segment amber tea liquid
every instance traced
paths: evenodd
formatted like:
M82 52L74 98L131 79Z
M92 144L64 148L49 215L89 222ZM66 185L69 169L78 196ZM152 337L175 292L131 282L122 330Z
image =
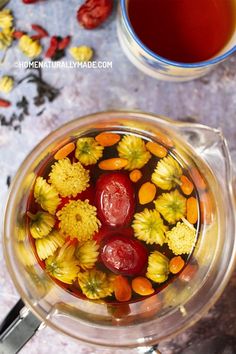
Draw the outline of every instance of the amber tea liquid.
M150 49L157 54L169 60L185 63L191 63L205 61L215 56L222 50L232 37L236 27L236 0L128 0L128 12L131 24L135 32L141 41Z

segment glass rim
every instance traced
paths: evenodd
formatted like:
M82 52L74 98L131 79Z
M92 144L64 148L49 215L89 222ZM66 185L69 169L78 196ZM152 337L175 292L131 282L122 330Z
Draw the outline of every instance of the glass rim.
M233 46L233 47L223 54L219 55L216 57L204 61L191 63L186 63L174 61L165 58L157 54L146 46L139 38L136 34L129 19L127 8L127 0L120 0L121 12L125 24L132 38L141 48L143 50L149 55L155 59L160 61L164 64L171 65L176 67L185 68L203 68L212 65L216 64L224 60L231 55L235 53L236 53L236 45Z
M126 118L123 116L127 114L127 118L132 118L136 117L140 120L143 119L147 119L151 122L158 121L168 126L172 125L176 127L193 127L217 133L219 133L219 130L199 124L174 121L164 116L150 113L145 113L138 111L117 111L106 111L90 114L77 118L62 125L54 131L49 134L30 152L22 163L13 181L6 207L4 222L4 241L3 243L4 255L9 273L17 290L29 309L47 325L52 328L64 334L69 335L68 332L51 320L51 316L45 317L42 310L35 305L33 299L29 298L27 294L21 286L13 268L8 249L9 245L8 238L10 231L10 223L12 216L14 205L14 197L17 186L21 184L23 178L29 167L32 163L32 158L39 154L45 150L45 144L48 146L57 138L61 136L64 130L72 130L75 125L78 121L91 122L92 117L96 122L102 118L109 118L109 116ZM225 273L218 288L207 303L201 304L200 308L189 316L180 327L175 329L172 333L162 337L161 340L165 340L170 338L187 329L199 320L199 317L202 317L218 299L224 290L229 280L235 265L236 241L235 241L231 251L232 256ZM94 345L102 346L99 343L95 343L87 338L84 342ZM120 342L119 347L122 348L127 348L127 345L123 345ZM71 334L72 337L78 340L83 340L81 339ZM130 348L138 345L138 343L133 343ZM107 345L107 347L111 347L115 348L117 347L114 343L114 346ZM157 340L153 339L153 343L147 343L150 344L155 344ZM144 345L145 343L140 342L140 346Z

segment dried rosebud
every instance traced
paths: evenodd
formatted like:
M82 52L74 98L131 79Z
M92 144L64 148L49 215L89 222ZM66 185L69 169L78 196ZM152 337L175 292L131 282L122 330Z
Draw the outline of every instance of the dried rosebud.
M113 5L113 0L87 0L79 9L77 13L77 19L81 26L87 29L92 29L96 28L102 24L108 17L111 13Z

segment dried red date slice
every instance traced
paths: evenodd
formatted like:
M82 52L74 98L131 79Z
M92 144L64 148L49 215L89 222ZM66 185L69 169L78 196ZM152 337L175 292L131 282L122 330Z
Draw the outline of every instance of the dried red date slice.
M147 264L148 258L148 254L147 250L143 244L139 241L135 239L120 235L115 234L111 236L103 247L101 253L101 258L105 266L114 273L129 276L133 276L141 274L145 268Z
M77 13L77 19L81 26L87 29L93 29L99 26L107 19L110 14L112 10L113 4L113 0L87 0L79 9Z
M101 175L96 184L95 191L95 204L97 208L98 217L103 224L114 227L124 227L130 223L132 219L134 213L135 205L135 198L133 186L128 176L122 173L116 172Z

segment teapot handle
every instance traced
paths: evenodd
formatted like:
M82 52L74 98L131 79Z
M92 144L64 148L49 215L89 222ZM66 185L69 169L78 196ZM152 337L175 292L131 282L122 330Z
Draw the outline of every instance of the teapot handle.
M27 343L36 332L39 328L42 323L25 305L23 301L20 299L7 315L3 321L0 325L0 354L13 354L18 353L23 346Z

